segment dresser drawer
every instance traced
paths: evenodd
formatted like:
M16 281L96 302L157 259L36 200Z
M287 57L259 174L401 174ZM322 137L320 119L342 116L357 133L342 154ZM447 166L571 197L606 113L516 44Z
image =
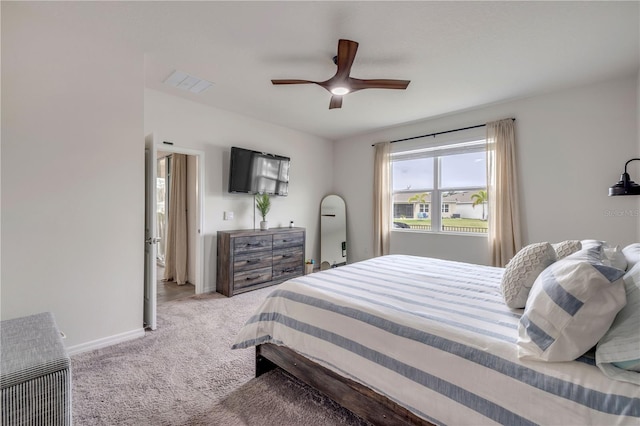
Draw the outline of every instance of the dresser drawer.
M273 280L273 270L271 266L268 267L264 268L238 272L234 273L234 288L239 289L250 286Z
M273 235L273 248L276 249L290 247L302 246L304 242L304 232L289 232L287 233L282 233Z
M258 252L247 252L236 254L234 257L233 268L236 273L238 272L271 267L273 258L271 251L262 251Z
M273 280L283 281L298 276L303 275L303 266L301 262L295 265L291 264L286 264L274 265L273 270Z
M240 253L248 253L265 250L272 250L272 245L273 239L272 235L265 235L263 236L259 235L257 236L250 236L236 237L234 240L234 253L236 256Z
M290 247L292 248L276 249L273 250L273 266L291 265L296 266L303 263L303 253L301 248L295 247Z
M273 252L273 280L283 281L303 274L303 261L304 256L303 247L293 247L274 249Z

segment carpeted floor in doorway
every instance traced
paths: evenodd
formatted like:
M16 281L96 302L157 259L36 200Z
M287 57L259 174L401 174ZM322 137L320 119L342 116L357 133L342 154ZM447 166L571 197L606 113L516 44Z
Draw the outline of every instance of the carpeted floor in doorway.
M218 425L229 426L348 425L361 426L367 423L322 395L280 371L275 371L254 379L254 349L236 350L229 349L237 332L273 287L242 294L229 298L214 293L168 302L158 306L158 329L138 339L72 357L73 417L74 425Z

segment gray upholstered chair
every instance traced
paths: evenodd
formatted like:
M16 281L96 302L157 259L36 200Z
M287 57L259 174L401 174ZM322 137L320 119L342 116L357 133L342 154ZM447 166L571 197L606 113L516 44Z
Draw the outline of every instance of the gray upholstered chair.
M48 312L0 322L0 375L2 414L2 425L70 425L72 421L71 404L71 380L70 359L62 342L61 336L52 314Z

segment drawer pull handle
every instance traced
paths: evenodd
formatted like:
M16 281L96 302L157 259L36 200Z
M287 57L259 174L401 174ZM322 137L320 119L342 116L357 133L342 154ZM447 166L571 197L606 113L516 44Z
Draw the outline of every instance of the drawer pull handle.
M286 268L288 269L283 269L282 272L285 273L293 272L296 269L290 268Z
M254 280L260 278L259 274L258 276L248 277L246 279L247 281L252 280Z
M261 260L257 259L248 259L250 260L246 260L247 265L248 264L257 263Z

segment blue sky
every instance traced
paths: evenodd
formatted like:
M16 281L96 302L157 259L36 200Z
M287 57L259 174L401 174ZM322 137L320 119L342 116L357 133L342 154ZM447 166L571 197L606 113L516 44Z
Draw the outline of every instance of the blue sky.
M449 155L441 158L441 168L440 172L441 187L445 188L466 187L486 187L486 155L484 151L461 154ZM420 190L433 188L433 158L419 158L410 160L394 161L392 170L393 178L393 190Z

